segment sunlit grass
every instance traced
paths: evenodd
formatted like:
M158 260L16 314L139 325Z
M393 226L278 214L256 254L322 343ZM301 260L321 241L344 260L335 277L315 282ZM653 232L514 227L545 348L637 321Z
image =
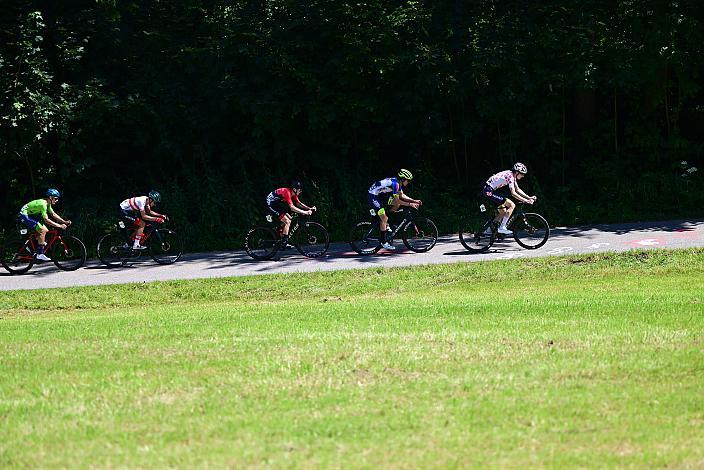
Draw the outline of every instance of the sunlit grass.
M408 467L499 466L704 466L704 294L704 257L701 249L406 268L269 276L21 292L0 293L0 466L270 466Z

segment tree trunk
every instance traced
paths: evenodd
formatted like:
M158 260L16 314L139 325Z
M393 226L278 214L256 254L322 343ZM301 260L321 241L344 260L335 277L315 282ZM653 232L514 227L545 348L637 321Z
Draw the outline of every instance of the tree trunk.
M614 83L613 96L613 102L614 124L614 140L615 164L617 174L616 183L616 188L617 194L620 189L620 184L621 178L619 177L621 173L620 168L619 148L618 131L618 110L617 91L617 87Z
M561 155L562 159L561 166L561 183L564 188L566 181L565 177L566 157L566 96L565 87L563 83L562 96L562 118Z
M666 128L666 134L668 154L674 153L670 151L671 125L671 119L669 107L669 75L666 69L665 73L664 96L664 101Z
M498 152L500 164L500 168L504 167L503 155L502 146L502 137L501 132L500 119L497 119L497 124L498 146Z
M27 152L25 151L24 159L28 168L29 173L32 192L33 197L35 198L37 197L36 192L36 187L34 178L32 165ZM22 155L20 155L16 150L15 153L20 159L22 159Z
M464 147L464 153L465 173L465 184L469 185L469 161L467 135L466 137L466 133L463 138L464 142L463 141ZM470 140L470 144L468 145L471 145L471 137Z
M618 118L617 95L617 88L614 84L613 97L613 102L614 124L614 151L617 156L619 152L618 129Z
M457 154L455 146L454 137L454 123L451 109L449 103L447 105L448 116L450 129L450 149L453 159L456 177L459 181L460 175Z

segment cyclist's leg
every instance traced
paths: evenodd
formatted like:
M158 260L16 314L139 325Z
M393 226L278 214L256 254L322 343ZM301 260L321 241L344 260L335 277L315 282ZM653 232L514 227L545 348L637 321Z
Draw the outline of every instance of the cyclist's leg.
M267 207L269 212L275 216L281 223L279 230L283 247L288 241L288 236L292 219L288 212L289 206L279 201L267 201Z
M137 218L136 225L137 229L134 233L134 238L133 249L140 249L142 246L141 241L142 241L146 224L141 218Z
M282 235L287 237L289 233L290 228L292 219L291 215L287 213L283 213L280 218L282 231Z
M139 218L138 214L131 210L127 210L119 208L118 216L118 220L122 220L125 224L125 233L129 232L130 238L134 238L134 236L138 223Z
M498 223L502 221L505 216L507 208L506 203L507 201L511 202L507 198L495 193L492 187L486 184L480 194L482 198L491 203L497 208L498 213L494 220L494 221Z
M389 207L390 211L395 212L399 211L399 210L401 206L401 202L399 197L394 197L396 198L390 198L389 201Z
M41 252L43 252L43 248L42 247L46 246L47 242L46 241L46 235L48 232L48 228L42 223L38 223L36 227L36 230L38 234L38 240Z
M382 247L389 250L394 250L395 248L391 242L391 232L389 228L389 219L384 205L379 196L374 195L370 193L369 196L369 203L375 210L380 222L380 238Z
M379 218L380 222L380 229L383 243L385 240L385 235L388 225L388 217L385 209L379 196L368 192L368 203L370 207Z
M38 223L36 229L38 234L37 239L38 239L37 254L37 259L45 261L51 261L51 259L45 254L45 250L47 245L46 236L48 232L48 228L42 223Z
M516 206L510 199L506 198L502 206L504 208L499 211L503 213L501 220L500 228L506 229L506 225L512 213Z
M44 225L41 221L30 217L24 214L19 214L17 220L30 231L37 233L37 238L41 237L43 242L45 239L46 230L42 236L42 228Z
M40 260L45 258L44 251L47 244L46 241L46 234L48 233L48 229L41 221L20 213L19 217L19 221L26 227L31 231L35 232L38 245L37 248L37 254L41 256Z
M143 234L146 223L139 217L139 213L129 210L120 209L120 216L126 223L126 227L129 227L130 235L133 240L132 248L136 250L142 249L146 248L141 245L141 241L143 237Z

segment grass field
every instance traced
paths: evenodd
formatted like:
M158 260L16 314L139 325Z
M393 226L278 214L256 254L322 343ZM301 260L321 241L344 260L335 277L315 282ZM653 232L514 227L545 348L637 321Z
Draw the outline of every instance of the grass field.
M656 251L434 266L386 270L380 269L0 293L0 467L162 467L166 466L389 467L549 466L704 467L704 250Z

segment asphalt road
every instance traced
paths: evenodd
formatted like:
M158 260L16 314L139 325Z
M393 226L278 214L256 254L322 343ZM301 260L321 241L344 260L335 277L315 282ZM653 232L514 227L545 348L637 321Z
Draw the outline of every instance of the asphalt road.
M73 272L61 272L51 263L34 266L28 274L12 276L4 272L0 273L0 290L32 289L158 281L296 272L306 272L375 267L388 267L538 257L611 251L615 252L638 249L702 247L704 243L704 221L672 221L603 225L568 228L553 228L550 239L542 248L535 250L524 250L511 240L496 243L489 252L478 255L468 253L460 243L456 234L443 236L430 252L419 254L405 250L401 241L395 242L399 248L396 252L382 251L372 256L360 256L353 252L347 244L332 244L327 256L316 259L306 259L293 250L284 251L278 260L259 262L251 259L242 251L187 254L175 265L160 266L144 256L127 268L107 269L97 261L89 261L85 267Z

